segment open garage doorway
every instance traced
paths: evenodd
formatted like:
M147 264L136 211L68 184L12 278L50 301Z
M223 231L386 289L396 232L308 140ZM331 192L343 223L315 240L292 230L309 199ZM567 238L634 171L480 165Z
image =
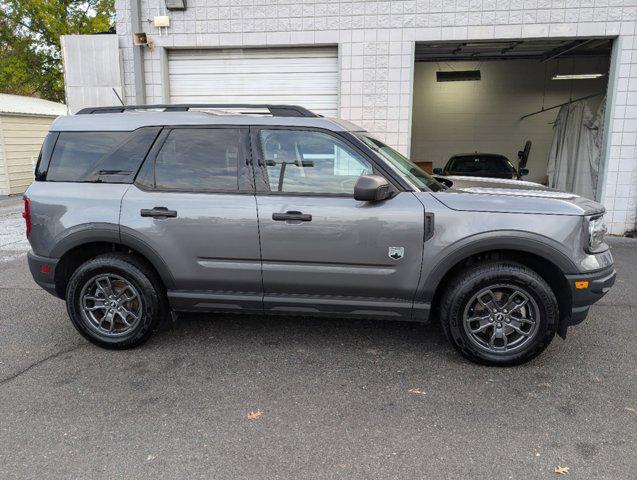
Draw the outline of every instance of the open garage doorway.
M497 177L494 169L501 169L502 157L506 157L523 180L533 181L593 198L599 197L597 190L597 173L602 171L600 163L604 157L602 140L607 127L604 123L604 111L609 75L612 40L607 38L580 38L576 39L560 39L416 43L412 127L411 158L427 170L442 169L445 175L469 174L473 176Z

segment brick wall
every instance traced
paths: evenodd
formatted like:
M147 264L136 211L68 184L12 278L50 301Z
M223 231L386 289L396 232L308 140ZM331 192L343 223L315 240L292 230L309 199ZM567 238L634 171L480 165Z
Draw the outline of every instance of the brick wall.
M618 234L634 229L637 206L637 45L635 38L637 0L396 0L392 1L226 0L188 0L188 10L181 12L170 12L171 26L168 35L159 36L159 31L147 23L144 28L157 47L227 47L338 44L341 65L340 116L363 126L407 154L410 140L414 47L416 41L594 36L618 36L617 76L609 103L611 123L606 178L603 201L609 211L608 220L612 232ZM134 103L134 80L130 15L130 0L116 0L118 32L122 51L126 102ZM147 102L162 102L160 53L158 48L144 50ZM164 0L142 0L142 19L152 18L164 4Z

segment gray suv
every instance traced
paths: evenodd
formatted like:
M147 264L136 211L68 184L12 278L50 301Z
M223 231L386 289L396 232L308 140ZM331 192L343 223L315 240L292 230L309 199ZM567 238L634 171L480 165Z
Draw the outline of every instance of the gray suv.
M30 244L29 266L36 283L66 302L69 316L77 330L90 341L105 348L130 348L143 342L174 312L216 312L311 315L384 319L423 322L431 316L439 319L450 342L465 358L486 364L509 365L528 361L546 348L556 333L564 337L568 327L584 320L591 305L605 294L615 280L612 255L604 241L603 206L592 201L530 182L451 176L442 185L395 150L349 122L323 118L301 107L277 105L158 105L92 108L55 120L44 142L36 170L36 180L25 193L25 216Z

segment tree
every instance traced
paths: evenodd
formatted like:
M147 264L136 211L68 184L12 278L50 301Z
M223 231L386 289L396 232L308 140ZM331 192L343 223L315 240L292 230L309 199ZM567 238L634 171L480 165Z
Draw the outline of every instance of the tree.
M64 89L60 42L60 35L114 32L114 0L0 0L0 92L40 97L59 102L64 100Z

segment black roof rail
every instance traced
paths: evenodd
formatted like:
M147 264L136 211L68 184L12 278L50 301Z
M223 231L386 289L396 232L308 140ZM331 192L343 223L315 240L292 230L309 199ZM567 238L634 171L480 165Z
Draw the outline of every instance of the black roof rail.
M128 110L161 109L172 112L185 111L192 109L238 109L242 108L251 109L267 109L273 117L319 117L319 115L303 107L295 105L250 104L155 104L153 105L134 105L118 106L96 107L90 107L79 110L76 114L121 113Z

